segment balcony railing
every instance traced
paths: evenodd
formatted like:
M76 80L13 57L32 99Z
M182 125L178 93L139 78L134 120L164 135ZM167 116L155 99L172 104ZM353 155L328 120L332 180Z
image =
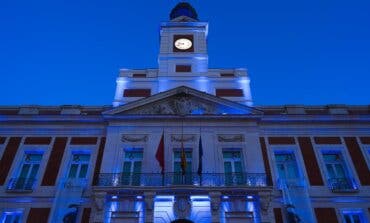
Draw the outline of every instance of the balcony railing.
M299 187L304 187L305 185L305 180L302 178L287 178L289 179L283 178L278 178L277 183L277 187L281 190L286 188Z
M98 186L111 186L115 187L122 186L168 186L183 185L196 186L200 187L203 186L207 187L212 186L237 186L260 187L264 187L268 185L266 181L266 175L262 173L204 173L200 175L196 173L187 173L183 175L182 173L166 173L162 175L161 173L103 173L99 175Z
M352 178L330 178L329 180L328 178L329 189L333 191L334 192L354 192L358 191L358 187L355 180Z
M7 191L16 191L31 192L33 189L34 184L36 181L36 179L34 178L13 178L11 179L10 180L7 189Z

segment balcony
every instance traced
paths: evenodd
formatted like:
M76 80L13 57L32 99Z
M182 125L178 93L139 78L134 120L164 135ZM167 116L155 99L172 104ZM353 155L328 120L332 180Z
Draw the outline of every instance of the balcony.
M304 178L287 178L289 179L283 178L278 178L276 184L278 188L278 189L282 190L288 188L301 187L305 187L306 185Z
M328 181L329 189L333 192L357 192L359 188L358 187L354 179L352 178L329 178Z
M35 184L36 180L35 178L11 178L7 187L7 191L10 192L32 192L33 190L34 182Z
M201 176L196 173L187 173L184 175L181 173L167 173L163 174L157 173L103 173L99 175L99 181L97 186L108 187L137 186L159 187L162 186L183 186L208 187L229 187L233 186L254 187L265 187L268 185L266 181L266 175L262 173L203 173Z

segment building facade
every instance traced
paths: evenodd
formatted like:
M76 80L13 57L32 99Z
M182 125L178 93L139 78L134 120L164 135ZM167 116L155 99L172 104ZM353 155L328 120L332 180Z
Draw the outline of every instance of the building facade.
M365 223L370 221L370 106L327 105L323 106L253 106L247 69L208 69L207 37L208 33L208 23L199 21L196 11L187 3L179 3L171 12L169 21L161 24L158 69L120 70L113 106L30 106L0 106L0 223L55 223L59 222L104 223L150 223L192 222L203 223L281 223L285 222L330 223Z

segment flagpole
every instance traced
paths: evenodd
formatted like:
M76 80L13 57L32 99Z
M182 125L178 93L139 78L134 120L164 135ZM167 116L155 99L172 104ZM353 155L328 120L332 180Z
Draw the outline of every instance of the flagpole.
M202 162L203 152L202 141L201 137L202 133L201 128L202 130L202 123L200 122L199 134L199 138L198 155L198 174L200 182L200 186L202 186L202 168L203 170L202 166L203 166Z

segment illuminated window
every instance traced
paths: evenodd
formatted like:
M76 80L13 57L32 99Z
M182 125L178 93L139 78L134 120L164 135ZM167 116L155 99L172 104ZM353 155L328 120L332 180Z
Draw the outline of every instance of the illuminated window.
M295 156L295 154L291 151L276 151L275 154L275 160L279 182L284 184L297 183L299 183L294 181L298 179L299 179L299 174L297 162Z
M242 164L241 152L239 151L234 151L234 148L232 151L228 151L228 149L225 151L223 151L224 170L225 176L225 184L227 185L242 184L244 183L244 176Z
M140 180L142 165L143 153L141 148L139 149L135 149L135 151L125 151L124 161L123 166L123 170L122 181L123 185L132 185L136 186L140 185Z
M342 154L340 151L326 151L321 155L323 155L323 159L325 167L327 177L330 189L334 191L352 190L357 188L355 185L354 180L349 176L349 172L346 166L346 164Z
M37 178L40 166L42 160L43 154L39 152L35 152L31 151L33 152L25 152L17 177L12 179L11 180L8 186L8 190L32 190Z
M193 183L192 180L192 153L191 149L187 148L185 149L184 149L186 165L185 168L185 173L182 172L181 162L182 158L182 149L176 149L176 151L174 151L174 184L185 184L190 185Z
M342 211L342 215L343 221L345 223L364 223L366 222L363 215L362 211L358 210L345 210L347 211Z
M22 218L22 213L21 211L17 211L11 212L6 211L4 212L3 213L1 217L1 223L21 223L22 221L21 216Z
M89 165L90 158L90 154L82 153L74 153L73 155L72 153L72 158L69 169L68 174L68 178L71 179L86 179Z

